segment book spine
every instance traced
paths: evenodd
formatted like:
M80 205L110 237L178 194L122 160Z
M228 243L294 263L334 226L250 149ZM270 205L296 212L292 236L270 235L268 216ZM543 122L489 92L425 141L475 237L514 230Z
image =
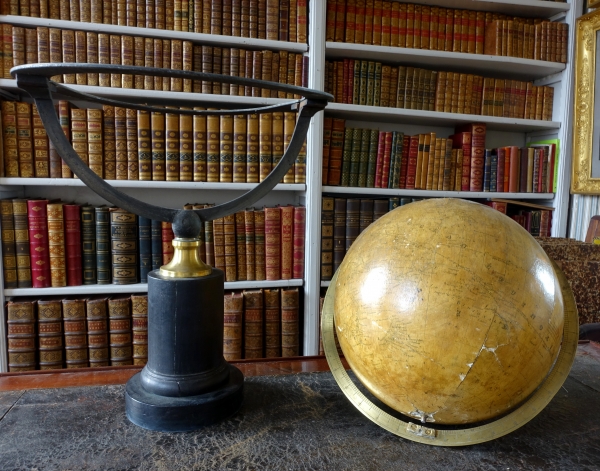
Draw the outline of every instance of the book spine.
M82 271L83 283L84 285L97 284L96 262L96 232L94 208L91 206L86 205L81 207L81 239L82 243L81 247L82 257Z
M333 275L333 271L334 217L334 199L330 197L323 197L322 200L321 225L321 280L331 280Z
M306 210L306 207L298 206L294 207L293 238L293 255L292 278L297 279L303 279L304 275L304 265L305 243Z
M275 279L291 279L293 272L294 253L293 251L294 247L293 243L294 232L294 206L282 206L280 209L280 244L281 250L279 255L280 265L280 277ZM272 218L270 218L270 210L267 214L266 224L266 230L270 229ZM269 231L266 234L267 239L271 239Z
M267 280L277 280L281 279L281 250L282 246L281 227L282 219L281 208L276 207L274 208L265 208L265 272Z
M65 233L63 203L49 203L47 206L48 240L51 282L51 287L61 287L66 286L67 281L65 253Z
M482 191L483 187L483 172L484 168L485 146L486 126L483 122L472 125L471 161L470 178L470 191Z
M161 221L155 220L151 220L151 264L152 270L160 269L162 265L162 234ZM205 254L201 255L202 260L206 262L206 258Z
M148 355L148 295L132 295L131 298L132 322L132 349L133 347L132 357L134 365L144 365L147 363Z
M103 105L103 152L104 178L107 180L116 180L116 152L115 107L108 105Z
M29 178L34 177L33 143L32 134L32 123L31 104L23 102L16 102L16 122L19 166L19 176Z
M148 274L152 268L152 248L151 225L150 220L140 215L138 221L139 265L140 283L147 283Z
M17 129L16 102L2 101L1 103L3 148L4 154L4 176L9 177L19 177L18 138Z
M340 185L343 157L345 120L335 118L334 117L332 127L330 158L328 177L328 185L336 186Z
M128 143L127 136L128 132L127 125L127 109L120 107L115 107L115 147L116 151L115 156L116 165L115 176L116 180L128 180L128 151L127 147Z
M242 358L243 326L244 298L242 293L231 292L224 295L224 320L223 343L223 355L226 361L238 360Z
M124 210L117 208L112 208L109 210L110 220L110 238L112 273L113 284L123 284L136 283L138 279L137 269L138 265L137 257L138 249L138 239L137 216Z
M151 142L152 150L151 159L152 181L165 181L166 177L166 156L165 133L165 114L157 112L152 112L151 117Z
M281 317L282 357L298 356L300 354L299 337L299 292L298 288L281 288Z
M86 112L86 138L88 163L91 170L97 175L102 178L104 174L103 153L103 134L102 129L103 119L102 110L92 109L87 109Z
M44 127L36 106L32 104L32 121L33 155L33 161L35 177L38 178L50 178L49 146L49 141Z
M107 207L104 206L95 208L96 251L96 262L97 284L110 284L112 279L111 260L110 256L111 252L110 223L108 211Z
M264 326L263 313L263 294L262 290L247 290L243 292L244 300L244 359L263 358L263 330Z
M206 116L195 115L192 122L193 130L193 181L207 181L207 121ZM203 110L205 109L196 107L195 110Z
M7 305L7 334L8 372L16 372L36 370L36 347L37 339L35 325L35 307L33 301L9 301Z
M2 249L2 260L4 288L18 288L18 272L15 237L16 239L13 211L13 204L11 200L0 200L1 245Z
M9 232L14 221L14 250L12 253L16 258L16 277L17 283L16 287L21 288L32 288L30 247L28 223L27 201L22 199L12 199L12 218L9 220L9 215L4 216L5 210L2 206L11 204L7 201L0 201L0 213L2 213L2 240L3 266L7 269L7 264L4 258L5 252L4 235L4 231L7 231L7 239L11 238ZM6 248L7 250L6 256L10 257L12 247L8 239ZM9 271L11 265L8 265ZM5 287L7 287L5 280Z
M165 131L166 175L166 181L179 181L179 164L180 160L179 149L179 138L180 134L179 129L179 116L174 113L166 113L165 126L166 127Z
M212 221L213 225L213 232L214 254L214 267L220 269L225 273L226 272L225 257L224 223L223 218L219 218Z
M85 306L85 301L80 299L62 299L63 315L63 323L65 350L65 362L67 368L79 368L89 366L88 354L87 333Z
M161 221L161 246L162 264L165 265L169 263L172 259L174 254L174 249L172 243L174 236L172 229L172 223Z
M137 129L138 171L139 180L146 181L152 180L152 146L151 131L150 112L142 110L137 110Z
M231 214L223 217L223 238L224 248L225 270L225 281L237 281L237 270L236 249L237 245L235 227L235 214Z
M346 198L334 198L333 243L333 273L335 273L341 264L343 260L346 250Z
M61 300L37 300L38 323L39 370L58 369L63 368L63 352L64 346L63 341Z
M109 346L108 331L107 308L107 298L99 297L95 297L86 299L87 337L89 363L91 367L109 366Z
M248 209L243 212L244 218L244 222L245 250L244 248L246 266L240 270L240 274L245 272L245 278L243 279L250 281L255 280L255 235L254 214L254 210ZM238 237L238 247L240 246L241 242Z
M110 362L111 366L116 366L131 365L133 361L132 334L132 322L130 296L116 296L108 300L109 341L110 351Z
M268 358L281 357L281 320L280 297L280 289L264 289L265 334L265 357Z
M80 206L76 205L64 205L65 248L67 286L78 286L82 284L82 254L81 231L81 223Z
M254 210L255 230L255 280L266 280L266 243L265 210Z
M235 213L235 233L236 255L236 266L237 281L246 281L247 279L246 241L246 233L245 214L244 210L239 212Z

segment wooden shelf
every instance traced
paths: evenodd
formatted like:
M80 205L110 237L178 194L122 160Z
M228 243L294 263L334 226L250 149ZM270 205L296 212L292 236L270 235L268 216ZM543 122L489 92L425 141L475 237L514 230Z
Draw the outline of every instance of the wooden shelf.
M555 194L551 193L516 193L494 192L482 192L448 191L417 190L397 189L367 188L332 186L323 186L321 191L325 194L342 194L353 195L376 196L385 197L383 196L423 197L459 198L472 199L482 199L493 198L539 200L553 200Z
M136 283L138 284L117 285L113 284L101 285L86 285L69 287L51 288L26 288L4 289L4 296L40 296L59 295L63 296L70 295L105 294L130 293L143 293L147 292L147 283ZM290 279L292 280L255 281L225 282L225 289L230 290L249 289L298 287L303 285L303 279Z
M414 0L413 3L438 6L450 8L464 9L502 13L512 16L542 18L549 18L561 13L568 12L571 4L558 2L539 0Z
M285 50L290 52L305 53L308 49L307 44L251 38L186 32L147 28L70 21L62 20L5 15L0 15L0 22L16 25L34 27L39 26L81 31L100 32L112 34L121 34L154 38L187 40L202 44L223 47L243 48L260 50L264 49L275 50Z
M416 110L397 108L381 107L335 103L330 103L324 112L329 116L357 121L364 121L385 122L399 124L442 126L453 127L457 125L481 122L487 123L487 130L526 132L539 131L557 131L561 126L560 122L488 116Z
M116 188L147 188L181 190L183 189L196 190L229 190L248 191L259 185L255 183L220 183L198 182L156 181L116 180L106 180L107 183ZM5 186L44 186L87 187L81 180L73 178L0 178L0 187ZM276 191L283 191L304 192L306 188L306 184L277 184L273 190Z
M432 67L438 70L472 73L499 78L507 78L523 80L536 80L563 71L567 65L561 63L501 56L463 53L383 46L375 46L345 43L326 42L326 58L331 59L337 59L348 58L397 63L408 64L412 66Z

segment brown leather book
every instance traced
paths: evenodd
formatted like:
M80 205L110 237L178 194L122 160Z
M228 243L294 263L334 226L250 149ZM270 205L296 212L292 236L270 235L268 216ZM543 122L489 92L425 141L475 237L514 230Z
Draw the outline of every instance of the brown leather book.
M64 340L65 346L65 358L66 368L80 368L89 366L88 355L87 335L85 301L84 299L68 299L62 299Z
M122 65L122 54L121 35L110 35L109 40L109 47L110 65ZM110 86L114 88L122 88L122 74L110 73Z
M124 65L130 66L134 65L134 40L132 36L122 35L120 39L120 44L121 64ZM123 88L130 89L134 88L134 79L133 75L129 74L121 74L121 87Z
M110 35L105 33L98 33L98 64L111 64L111 46ZM107 73L99 73L99 85L103 87L111 87L111 75Z
M275 168L283 156L285 147L284 124L284 112L274 112L272 115L272 132L271 136L272 158L272 167Z
M254 210L255 234L255 280L266 280L266 251L265 242L266 238L265 229L265 210Z
M179 115L179 181L193 181L193 120L191 115Z
M132 323L132 340L133 352L132 356L134 365L144 365L147 363L148 355L148 296L144 294L145 295L131 295Z
M251 281L256 279L255 266L255 231L254 210L252 208L244 210L244 225L245 247L244 251L246 264L245 271L245 280ZM240 242L238 238L238 247L239 249ZM240 276L242 272L238 270Z
M112 180L116 179L116 164L115 115L115 107L108 105L103 105L103 150L104 178L107 180Z
M16 125L19 167L19 177L31 178L35 176L34 167L32 117L31 104L23 102L16 102Z
M166 181L179 181L179 121L179 117L176 113L167 113L165 123L166 123L165 136L166 158Z
M37 302L38 318L38 335L39 357L39 370L59 369L63 369L63 349L64 351L63 337L62 302L58 299L39 299Z
M553 106L554 92L554 88L549 86L543 86L543 95L542 116L542 120L552 121Z
M207 182L219 182L220 166L220 121L219 116L209 115L207 118Z
M292 138L296 123L296 112L285 112L284 115L283 131L284 137L284 152L286 151ZM285 183L295 183L296 176L295 173L295 166L292 166L284 176L283 181ZM344 122L344 120L340 120Z
M127 164L126 179L129 180L139 180L138 144L138 135L137 114L136 110L127 108L126 111L126 133L127 159L126 166Z
M230 282L237 281L237 261L236 250L237 246L236 233L236 227L235 214L231 214L223 217L223 234L224 248L225 270L225 281Z
M50 263L51 287L62 287L67 285L65 250L65 240L63 208L63 203L49 203L47 207L48 234Z
M322 200L321 225L321 280L331 280L333 273L333 257L334 235L334 198L330 197L323 197Z
M226 273L224 229L224 223L223 218L219 218L212 221L213 229L214 265L214 267L220 269L225 273Z
M264 343L263 334L264 322L263 299L263 289L256 290L246 290L243 292L244 300L244 359L263 358L263 351Z
M2 133L4 157L4 176L9 177L19 177L19 165L18 142L16 110L16 102L12 101L1 101L2 127Z
M293 239L294 217L294 207L290 205L280 207L280 243L281 247L280 258L280 278L276 279L291 279L293 270ZM270 226L269 211L271 208L267 208L267 230ZM268 241L270 237L268 231L266 235Z
M13 58L12 35L12 30L13 26L9 24L2 25L2 30L3 48L2 46L3 56L2 64L3 66L3 78L11 79L10 70L13 66Z
M278 0L266 0L266 26L265 24L266 32L266 39L271 40L279 40L279 9L280 5Z
M112 280L113 284L125 284L136 283L138 279L137 269L138 265L137 259L138 241L137 216L129 212L119 208L110 208L110 233L112 272Z
M36 178L50 178L49 152L49 141L44 127L38 111L36 105L32 105L32 130L33 152L33 168Z
M299 292L298 288L281 288L281 311L282 357L298 356L300 354L299 337Z
M183 70L183 44L182 40L171 39L170 62L170 70ZM183 91L183 78L173 78L173 76L170 80L170 86L169 90L179 92ZM163 83L163 91L164 89L164 81ZM164 47L163 52L164 54Z
M220 117L219 130L219 181L224 182L233 182L233 115L225 115Z
M103 135L102 131L103 117L102 110L94 109L87 109L86 125L87 141L87 152L89 167L95 174L102 178L104 173L103 154Z
M232 168L233 173L232 178L233 182L246 182L246 167L247 125L247 120L245 115L236 115L233 117L232 152L233 161ZM222 151L226 151L223 147L224 143L221 141ZM227 145L227 138L225 141L225 145ZM221 128L221 132L223 135L223 131Z
M150 124L151 126L151 139L152 153L151 157L152 175L152 181L164 181L166 177L166 164L165 141L165 114L157 112L152 112Z
M272 169L272 114L268 113L264 113L259 116L259 181L263 181L268 175Z
M343 119L334 118L332 126L331 143L331 147L329 159L328 185L338 186L340 183L342 167L343 155L345 120Z
M12 26L12 45L13 65L16 66L21 65L26 63L25 48L25 29L22 27Z
M71 132L71 141L73 148L77 153L83 162L89 165L88 147L87 124L87 109L72 108L70 111L71 115L71 120L70 124Z
M260 157L260 146L259 142L260 130L259 118L258 115L249 115L247 119L246 164L246 182L251 183L259 183L259 169L260 165L259 161Z
M121 107L115 107L115 144L116 180L128 180L128 170L127 127L127 112L125 108Z
M99 54L98 33L94 32L86 32L86 52L85 57L83 62L92 63L98 63L99 59ZM94 86L99 86L99 73L87 73L87 85Z
M280 296L280 289L264 289L264 301L265 323L265 358L281 357L281 319Z
M243 328L244 298L242 293L231 292L224 295L224 320L223 343L223 355L226 361L238 360L242 358Z
M346 253L354 241L355 241L359 234L360 199L348 198L346 201L345 236L345 242L344 247Z
M294 208L293 241L292 270L292 278L297 279L304 279L304 266L305 244L306 209L304 206L295 206Z
M151 38L144 38L144 67L154 67L154 40ZM146 90L154 90L154 77L147 75L143 77L144 83L143 88Z
M95 296L86 299L87 336L88 348L88 354L90 367L109 366L110 357L109 352L108 323L107 312L107 298L102 296Z
M174 249L172 243L174 238L174 234L172 228L172 223L161 221L161 232L162 254L162 264L165 265L169 263L172 259L174 255Z
M162 68L167 69L171 69L171 40L163 39L162 42ZM170 91L171 79L167 77L163 77L161 81L162 83L162 91ZM155 60L155 65L160 63ZM156 80L155 85L156 87Z
M138 149L138 170L139 180L148 181L152 180L152 152L151 135L150 112L142 110L138 110L137 113Z
M333 273L335 273L341 264L343 260L346 250L346 198L335 198L334 203L333 237Z
M281 238L281 207L270 208L265 207L265 256L266 280L277 280L281 279L281 249L282 245Z
M8 372L14 372L36 370L36 346L37 342L35 324L35 302L28 299L21 299L17 298L7 303L7 330Z
M198 115L193 117L193 181L206 181L207 163L207 117ZM204 108L195 107L194 110L203 110Z
M108 299L109 342L110 350L110 366L132 365L133 361L132 334L132 322L131 301L129 295L118 295Z
M165 53L163 50L163 45L168 44L164 42L160 39L154 39L153 46L153 59L154 67L161 68L164 66L164 57ZM163 90L163 78L159 77L153 77L153 90ZM168 57L169 64L170 62L170 54Z

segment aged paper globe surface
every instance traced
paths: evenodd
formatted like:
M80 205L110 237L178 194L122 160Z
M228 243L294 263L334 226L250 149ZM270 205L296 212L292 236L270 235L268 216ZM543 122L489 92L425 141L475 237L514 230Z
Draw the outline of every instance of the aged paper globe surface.
M351 247L338 271L334 303L335 329L345 357L358 378L378 398L397 411L421 421L445 424L469 424L497 417L515 408L537 388L550 370L560 348L564 321L562 293L549 258L529 233L508 217L486 206L458 199L430 199L397 208L380 219L363 232Z

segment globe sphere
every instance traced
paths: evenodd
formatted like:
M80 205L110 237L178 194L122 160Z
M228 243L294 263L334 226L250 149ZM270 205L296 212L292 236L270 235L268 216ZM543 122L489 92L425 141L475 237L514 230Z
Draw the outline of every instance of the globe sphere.
M537 388L549 372L559 352L564 322L563 300L559 283L549 258L531 235L513 220L487 206L458 199L430 199L397 208L378 220L362 233L352 245L338 270L334 301L335 330L345 357L356 376L378 399L395 410L420 421L444 424L470 424L495 418L515 408Z

